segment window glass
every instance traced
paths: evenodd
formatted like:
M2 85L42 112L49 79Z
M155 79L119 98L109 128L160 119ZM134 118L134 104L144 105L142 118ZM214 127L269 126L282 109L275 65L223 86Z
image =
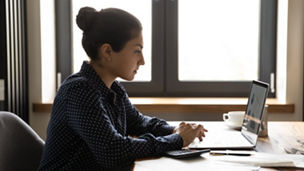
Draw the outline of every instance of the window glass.
M254 80L258 79L259 55L259 35L260 1L256 0L251 1L237 0L180 0L178 6L178 79L181 81L241 81Z

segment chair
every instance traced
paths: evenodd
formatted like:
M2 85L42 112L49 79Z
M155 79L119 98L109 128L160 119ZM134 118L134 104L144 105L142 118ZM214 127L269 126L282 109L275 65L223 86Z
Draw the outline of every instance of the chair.
M0 111L0 171L23 170L37 170L39 166L40 161L44 145L44 142L32 128L15 114L8 112Z

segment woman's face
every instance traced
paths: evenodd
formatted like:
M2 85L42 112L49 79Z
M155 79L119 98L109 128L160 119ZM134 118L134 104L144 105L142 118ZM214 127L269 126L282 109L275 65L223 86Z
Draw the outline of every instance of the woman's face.
M119 52L115 52L113 51L112 55L112 59L110 67L110 69L112 73L115 77L119 77L126 80L130 81L134 79L134 77L138 70L140 65L144 65L145 63L142 52L143 44L143 40L141 32L138 36L131 40L127 42L123 49Z

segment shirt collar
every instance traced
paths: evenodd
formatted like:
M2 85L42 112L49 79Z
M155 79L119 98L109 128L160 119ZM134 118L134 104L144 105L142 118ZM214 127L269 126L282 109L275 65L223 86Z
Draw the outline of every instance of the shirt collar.
M101 91L103 96L107 99L114 102L115 103L117 98L121 98L125 96L126 94L126 92L123 86L116 80L115 80L111 86L111 89L108 88L99 76L95 71L91 65L86 61L84 61L81 68L80 73L81 74L86 78L87 78L91 85L96 86L97 89Z

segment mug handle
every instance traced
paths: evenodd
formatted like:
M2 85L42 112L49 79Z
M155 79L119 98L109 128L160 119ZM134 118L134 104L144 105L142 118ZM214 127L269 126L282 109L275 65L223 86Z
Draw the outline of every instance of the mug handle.
M229 120L229 116L228 113L224 113L223 115L223 119L225 122L228 118Z

